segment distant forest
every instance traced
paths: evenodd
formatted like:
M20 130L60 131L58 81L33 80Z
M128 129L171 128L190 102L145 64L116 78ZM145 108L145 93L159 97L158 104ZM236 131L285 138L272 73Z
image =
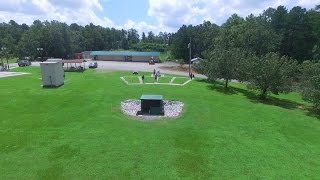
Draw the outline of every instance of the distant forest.
M2 51L2 56L6 55L12 57L30 57L34 58L41 55L49 57L69 58L73 58L73 54L77 52L97 50L120 50L151 51L170 52L170 59L183 59L187 62L189 58L188 49L188 44L191 37L192 44L192 57L205 57L206 52L214 50L217 43L223 44L227 47L231 46L236 47L259 56L263 56L270 52L275 52L295 59L299 62L306 60L320 59L320 4L314 8L309 10L298 6L294 7L290 10L283 6L266 9L257 16L251 14L244 18L240 17L236 14L232 15L225 23L220 26L210 22L206 21L199 25L184 25L175 33L160 32L158 35L152 32L144 33L140 36L139 32L134 29L125 30L99 26L92 24L81 26L75 23L70 25L57 21L46 21L42 22L38 20L34 21L32 25L18 24L12 20L9 23L0 23L0 47L6 47L6 52ZM39 52L37 48L43 48L43 52Z

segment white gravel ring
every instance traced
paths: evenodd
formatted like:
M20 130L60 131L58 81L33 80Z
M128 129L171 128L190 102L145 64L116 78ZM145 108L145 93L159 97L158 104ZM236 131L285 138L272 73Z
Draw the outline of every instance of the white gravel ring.
M163 100L164 110L164 116L149 116L147 115L137 116L137 112L141 110L141 101L139 100L130 99L122 102L121 103L121 109L123 113L127 115L145 119L150 120L157 119L165 117L169 118L173 118L178 117L181 113L183 109L184 104L183 103L179 101L167 100Z

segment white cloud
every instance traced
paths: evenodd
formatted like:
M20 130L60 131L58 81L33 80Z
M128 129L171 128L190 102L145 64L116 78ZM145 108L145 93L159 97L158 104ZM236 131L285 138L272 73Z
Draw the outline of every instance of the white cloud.
M0 11L5 12L24 13L22 14L38 15L44 13L44 11L36 5L35 5L33 1L31 2L29 2L25 0L11 0L9 1L0 1ZM44 3L45 5L45 0Z
M69 24L74 23L85 25L91 23L105 27L113 27L126 29L135 28L141 33L151 31L157 33L161 31L172 32L176 31L182 24L199 24L206 20L219 24L221 24L234 13L244 17L252 13L257 15L269 7L275 7L283 5L290 9L294 6L298 5L309 9L320 3L313 0L187 0L144 0L149 2L148 16L155 21L149 24L145 21L136 21L129 18L124 25L116 24L107 17L101 17L96 14L102 14L104 9L101 3L103 1L106 3L111 0L27 0L0 0L0 22L7 22L12 19L19 23L32 24L33 21L38 19L43 20L58 20ZM119 12L120 15L124 12Z
M181 0L149 0L149 6L148 15L156 19L159 25L168 29L176 29L184 24L199 24L206 20L219 24L221 24L227 20L232 14L236 13L241 16L245 17L252 13L253 14L257 15L261 13L270 6L275 8L280 5L283 5L290 9L294 6L301 6L308 9L312 8L318 3L313 0L191 0L187 1Z
M32 0L31 2L26 0L12 0L8 1L0 1L0 21L4 22L8 22L10 20L14 20L19 23L32 24L33 21L38 19L41 20L56 20L70 24L73 23L77 23L82 25L86 25L92 22L93 24L100 25L104 27L111 27L115 26L113 21L106 17L98 17L95 11L102 11L103 9L102 5L100 4L98 0L80 0L76 1L70 0Z
M158 27L148 24L145 22L144 21L136 22L132 20L129 20L120 28L125 29L132 29L132 28L137 30L137 31L141 33L143 32L147 32L151 31L156 32L158 31Z
M201 15L201 10L196 6L195 5L200 1L198 0L189 0L188 2L180 0L149 0L149 6L148 15L152 17L155 17L160 24L160 26L167 26L173 28L177 28L183 24L190 24L197 23L197 16Z
M135 29L140 33L144 32L146 33L151 31L157 34L161 31L164 32L172 32L176 29L175 28L163 27L165 26L157 25L159 26L149 24L144 21L136 22L132 20L128 20L123 26L119 26L118 28L125 29L131 29L131 28Z
M77 9L86 9L100 10L100 11L104 9L98 0L76 0L78 1L70 0L49 0L50 2L56 6L64 8Z

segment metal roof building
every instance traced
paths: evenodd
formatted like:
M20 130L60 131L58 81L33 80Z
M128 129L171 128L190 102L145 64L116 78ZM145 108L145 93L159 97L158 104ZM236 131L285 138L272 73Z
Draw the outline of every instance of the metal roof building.
M94 60L111 61L115 61L142 62L149 62L152 58L155 62L159 62L159 60L160 52L142 52L124 51L92 51L90 54L90 55Z

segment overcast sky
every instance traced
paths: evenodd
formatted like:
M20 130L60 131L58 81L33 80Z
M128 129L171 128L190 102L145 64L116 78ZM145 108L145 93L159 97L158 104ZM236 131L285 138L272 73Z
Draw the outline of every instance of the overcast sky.
M20 24L25 23L29 25L35 20L56 20L70 24L74 22L83 25L89 24L91 22L96 25L100 25L104 27L111 27L129 29L134 28L141 32L153 31L157 33L160 31L175 32L182 24L191 24L196 25L202 23L205 19L220 25L232 14L236 13L241 16L245 17L251 13L257 15L269 7L276 7L279 5L283 5L290 9L294 6L301 6L308 9L313 8L316 4L320 4L320 0L0 0L0 22L6 22L13 20Z

